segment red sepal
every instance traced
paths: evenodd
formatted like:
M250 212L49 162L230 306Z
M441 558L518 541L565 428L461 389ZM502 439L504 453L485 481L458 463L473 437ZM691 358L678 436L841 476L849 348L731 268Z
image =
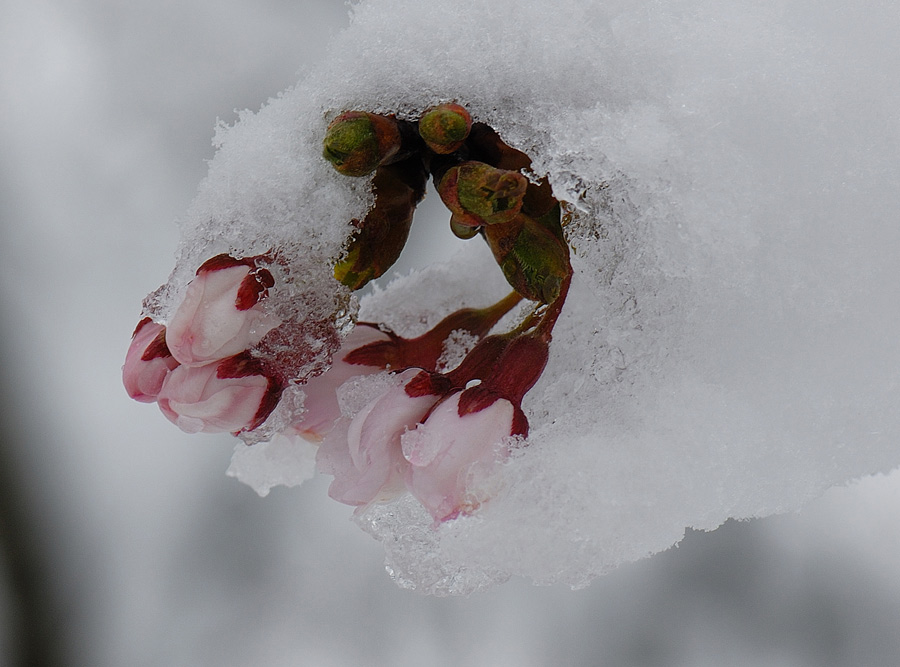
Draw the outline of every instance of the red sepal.
M132 335L132 339L137 335L142 328L148 324L152 323L152 319L149 317L145 317L140 320L135 329Z
M514 404L514 413L511 431L510 435L515 436L527 437L529 432L529 424L526 416L523 410L519 406Z
M266 377L268 381L268 385L259 407L250 424L234 434L256 429L263 423L278 405L283 389L283 383L265 371L260 360L251 356L247 351L221 361L217 367L216 376L221 379L249 377L247 376L258 375Z
M249 258L236 258L226 253L221 253L203 262L195 273L198 275L202 272L219 270L241 265L250 267L251 269L255 268L255 263L253 259Z
M431 395L439 396L448 392L451 388L449 379L445 376L440 374L422 371L405 384L404 388L407 395L413 398L422 396Z
M409 364L401 368L402 363L400 347L404 340L385 327L380 326L374 323L364 322L357 322L356 326L366 326L380 331L390 338L387 340L373 341L348 352L342 359L343 362L353 365L361 365L393 370L405 370L416 365Z
M243 431L251 431L259 427L268 417L278 405L283 389L282 384L270 376L267 390L260 404L260 406L253 420Z
M503 353L510 342L509 337L501 334L486 337L478 342L458 366L446 374L453 386L461 389L473 379L485 379L495 367L498 359Z
M246 351L220 361L217 367L216 376L221 379L248 377L254 375L266 375L259 359L253 357Z
M538 336L524 335L512 340L497 360L492 373L484 382L515 405L520 404L523 397L534 385L540 377L546 365L549 355L549 344Z
M248 310L258 303L261 299L267 296L267 289L275 284L272 274L267 269L261 268L252 270L243 280L239 287L235 301L235 306L237 310L242 311Z
M458 414L461 418L466 415L478 412L489 407L499 399L502 398L497 393L486 387L479 385L465 390L461 393L458 405Z
M173 356L167 346L165 336L166 331L164 327L147 347L141 357L141 361L149 361L158 358L165 358Z

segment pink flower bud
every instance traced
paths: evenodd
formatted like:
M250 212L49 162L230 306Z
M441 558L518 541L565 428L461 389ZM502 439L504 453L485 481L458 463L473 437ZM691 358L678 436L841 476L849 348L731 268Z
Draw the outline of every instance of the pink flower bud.
M224 254L209 259L198 269L196 278L188 286L183 300L168 324L167 342L172 355L181 363L187 365L199 365L233 356L254 346L270 331L282 323L277 317L265 312L260 302L267 294L267 290L274 285L274 279L268 269L256 268L253 259L236 259Z
M124 385L130 397L141 402L154 402L168 373L179 365L172 356L166 344L166 331L164 326L154 323L147 317L140 321L135 331L122 368Z
M460 398L466 392L456 392L437 405L424 422L401 437L402 452L409 465L406 469L406 484L411 493L422 503L436 521L445 521L475 510L492 495L490 481L492 468L508 456L507 436L514 435L517 409L509 400L495 396L490 404L477 411L460 414Z
M360 323L351 331L334 357L332 366L324 373L308 381L303 387L305 395L303 419L294 425L294 429L306 439L315 442L322 440L332 428L336 420L342 416L338 402L336 392L341 385L352 377L371 374L383 370L384 366L348 362L346 359L353 351L373 343L390 340L388 334L373 325Z
M180 366L168 375L158 396L158 404L166 417L187 433L204 432L208 433L248 431L258 427L272 411L280 398L281 386L276 380L266 375L258 361L245 353L221 361L199 366Z
M329 489L329 495L340 502L352 505L365 505L373 502L390 500L404 491L404 473L407 466L401 447L401 436L420 422L439 399L439 395L429 394L410 395L406 390L406 384L421 374L418 369L410 369L397 376L397 384L364 407L349 423L345 438L342 430L337 429L320 446L318 461L321 471L333 473L335 478Z

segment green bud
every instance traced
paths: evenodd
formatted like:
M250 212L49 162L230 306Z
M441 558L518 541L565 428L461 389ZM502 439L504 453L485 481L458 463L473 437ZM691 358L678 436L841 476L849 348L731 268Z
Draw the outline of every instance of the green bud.
M361 288L371 280L381 276L390 268L400 255L407 241L415 207L424 195L427 175L421 161L415 156L394 164L378 167L373 180L375 204L362 221L354 221L356 231L349 241L345 255L334 266L334 277L348 287L354 290Z
M474 226L501 224L514 219L521 209L528 183L527 179L519 172L498 169L484 163L469 161L453 167L447 170L438 186L438 193L459 224Z
M450 223L450 227L453 234L457 237L463 240L467 240L476 236L480 228L464 224L459 222L456 217L451 216Z
M545 303L552 303L559 296L562 284L571 273L568 244L546 226L521 213L516 220L506 225L484 227L485 237L499 266L510 285L525 298Z
M380 165L384 164L397 154L401 145L401 135L396 121L392 118L366 112L350 111L341 114L331 122L327 129L323 144L323 157L329 161L339 173L349 176L359 177L368 175Z
M432 151L439 154L448 154L452 153L460 148L469 134L472 126L472 118L465 108L455 103L448 103L432 107L425 111L418 123L418 130L421 137Z

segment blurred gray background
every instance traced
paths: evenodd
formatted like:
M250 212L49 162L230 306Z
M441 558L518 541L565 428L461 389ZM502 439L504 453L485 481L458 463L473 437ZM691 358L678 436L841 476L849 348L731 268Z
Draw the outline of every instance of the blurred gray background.
M396 588L382 568L382 548L349 521L350 509L326 498L327 479L318 478L295 490L277 489L264 499L225 475L233 446L229 436L184 436L151 406L130 402L120 384L120 367L145 294L167 279L179 235L174 221L186 209L213 153L210 141L217 118L232 124L236 109L254 109L297 80L349 17L342 0L159 0L0 0L0 314L0 419L0 665L170 666L291 665L604 665L619 666L708 665L900 665L900 475L874 478L829 493L801 514L726 525L712 533L689 533L679 548L604 576L587 589L539 588L518 580L468 599L430 599ZM431 249L421 247L406 255L401 270L428 260Z

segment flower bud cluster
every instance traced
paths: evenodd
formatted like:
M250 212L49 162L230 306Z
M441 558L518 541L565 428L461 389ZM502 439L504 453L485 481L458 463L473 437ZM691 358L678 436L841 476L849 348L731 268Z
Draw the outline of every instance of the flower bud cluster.
M123 368L123 381L130 397L143 402L157 402L164 415L183 430L190 433L241 432L257 428L277 405L284 383L249 352L268 333L281 324L279 319L264 310L262 302L275 284L271 271L257 266L257 258L237 259L223 253L201 264L167 327L144 318L137 326Z
M308 413L306 420L320 429L315 435L322 439L317 460L320 470L335 476L328 493L338 501L361 507L392 499L409 490L439 522L476 510L489 496L489 488L482 483L508 455L511 442L528 434L528 421L520 405L525 394L539 378L548 358L549 338L542 331L514 332L483 337L456 368L445 373L435 370L437 355L423 351L444 337L448 326L443 322L419 339L402 339L394 335L347 350L335 366L318 379L322 382L314 388L334 394L337 384L347 380L347 364L359 364L359 375L387 369L394 370L393 383L355 414L342 416L332 405L327 420ZM455 324L463 321L463 310L448 317ZM385 360L392 359L398 366L386 365ZM508 308L501 302L494 310Z
M352 220L354 231L333 267L336 280L355 291L386 272L404 249L416 209L430 176L450 214L450 230L460 238L482 236L514 292L494 305L456 310L419 337L405 338L376 322L358 322L320 376L300 378L284 358L299 351L283 344L290 326L265 307L270 290L278 288L266 256L240 258L221 253L201 264L166 325L144 318L136 328L123 368L123 382L132 399L157 403L165 416L185 431L246 433L258 429L280 404L286 387L305 382L286 404L263 430L316 444L318 470L335 476L328 493L338 501L362 508L410 492L439 523L474 511L495 493L494 470L509 456L510 448L529 433L521 401L541 375L548 360L551 333L564 304L572 272L562 226L562 210L547 181L529 179L530 158L505 144L489 126L474 121L464 107L450 102L427 109L416 122L360 111L347 111L337 116L324 133L323 155L342 176L371 178L375 204L362 220ZM383 389L351 407L340 399L342 388L374 374L371 386ZM536 302L517 327L503 333L491 333L500 320L524 299ZM473 346L454 369L441 367L447 347L462 332Z

